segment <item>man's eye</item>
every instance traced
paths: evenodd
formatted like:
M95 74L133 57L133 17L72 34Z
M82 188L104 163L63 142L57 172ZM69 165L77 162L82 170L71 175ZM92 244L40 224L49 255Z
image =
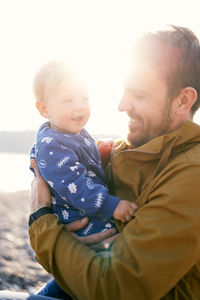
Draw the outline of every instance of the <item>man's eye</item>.
M72 99L68 98L66 99L65 100L64 98L63 103L72 103Z
M136 94L133 96L139 100L142 100L145 96L144 95Z

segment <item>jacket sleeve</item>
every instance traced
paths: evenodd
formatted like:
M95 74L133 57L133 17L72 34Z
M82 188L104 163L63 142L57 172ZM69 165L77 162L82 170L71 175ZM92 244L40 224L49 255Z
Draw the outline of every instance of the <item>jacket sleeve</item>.
M161 298L176 285L179 280L185 276L200 259L200 241L199 237L200 219L200 186L199 182L200 174L200 165L181 167L164 175L162 180L149 196L150 201L137 211L135 217L125 228L114 243L108 257L102 257L70 236L59 222L56 216L48 215L42 217L32 224L29 232L32 246L36 253L36 258L55 278L62 287L67 290L69 286L79 300L108 300L112 299L119 300L149 300Z
M88 173L84 165L80 162L78 157L74 150L68 147L58 144L56 140L52 140L49 144L47 143L43 144L38 151L37 156L37 163L40 174L53 190L67 203L77 209L84 210L87 216L93 215L103 215L105 218L110 219L120 199L109 194L107 187L95 183Z

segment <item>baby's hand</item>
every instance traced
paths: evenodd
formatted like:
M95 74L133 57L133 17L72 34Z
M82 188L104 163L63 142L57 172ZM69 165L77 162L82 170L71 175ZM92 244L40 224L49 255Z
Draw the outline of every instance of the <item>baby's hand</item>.
M130 221L135 214L135 213L138 208L137 204L131 202L126 200L120 200L113 214L113 217L118 220L119 220L123 223Z

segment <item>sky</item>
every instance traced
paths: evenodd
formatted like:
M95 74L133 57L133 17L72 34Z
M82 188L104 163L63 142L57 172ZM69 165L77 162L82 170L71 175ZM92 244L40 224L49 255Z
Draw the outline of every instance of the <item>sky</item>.
M102 133L124 135L127 129L127 118L125 113L118 113L117 108L123 89L121 79L123 73L126 54L129 45L142 31L149 30L168 24L179 25L189 27L200 37L200 23L199 18L200 0L166 0L143 0L137 1L129 0L0 0L0 100L1 105L0 114L0 130L15 131L36 130L41 123L45 121L36 110L34 96L32 90L32 81L35 73L44 62L53 59L67 59L78 65L87 76L91 93L90 97L92 113L87 128L92 133ZM198 113L194 121L200 120Z

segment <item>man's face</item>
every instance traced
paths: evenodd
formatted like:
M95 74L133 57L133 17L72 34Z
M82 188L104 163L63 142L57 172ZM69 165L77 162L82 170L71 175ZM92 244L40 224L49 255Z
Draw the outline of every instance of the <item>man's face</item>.
M167 88L166 84L159 74L159 71L155 68L142 65L134 69L131 73L126 82L124 94L120 102L119 107L119 111L126 111L129 117L129 125L128 142L134 147L138 147L146 143L155 137L168 133L176 129L176 116L172 112L172 101L167 96Z

